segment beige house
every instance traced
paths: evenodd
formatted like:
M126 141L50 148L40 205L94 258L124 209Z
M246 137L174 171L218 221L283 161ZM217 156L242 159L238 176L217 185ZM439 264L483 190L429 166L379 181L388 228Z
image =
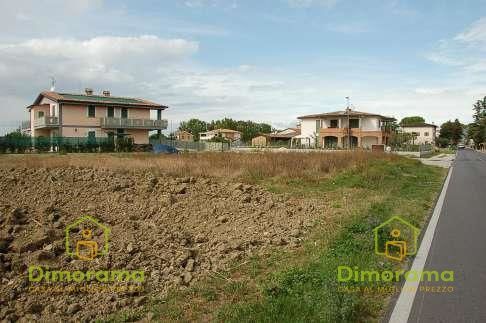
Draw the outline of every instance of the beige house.
M412 133L413 137L410 143L417 144L435 144L437 133L437 126L433 124L422 123L418 124L402 125L399 129L405 133Z
M221 137L228 140L233 141L237 141L241 140L241 132L229 129L217 129L209 131L200 133L199 136L200 136L200 140L205 141L211 140L212 139L216 137Z
M174 133L176 140L191 142L194 141L194 137L190 132L182 130L179 130Z
M301 144L326 148L345 148L350 146L353 148L364 148L369 149L374 145L387 145L391 134L391 129L389 125L396 119L374 113L362 112L348 109L342 111L330 112L318 114L308 115L298 117L301 121L301 135L296 137L300 140Z
M60 136L65 137L132 137L135 144L147 144L149 140L149 131L154 130L160 131L167 128L167 120L162 120L162 113L167 107L150 101L134 98L111 96L109 91L103 91L103 95L95 95L91 89L86 89L85 94L73 94L48 91L40 93L32 105L27 107L30 115L30 129L26 132L35 137L43 136L48 137ZM156 110L156 119L151 119L151 110Z
M283 130L277 131L273 133L267 134L260 134L259 136L252 138L252 146L269 146L274 145L281 146L290 145L290 141L296 136L300 135L300 128L288 128Z

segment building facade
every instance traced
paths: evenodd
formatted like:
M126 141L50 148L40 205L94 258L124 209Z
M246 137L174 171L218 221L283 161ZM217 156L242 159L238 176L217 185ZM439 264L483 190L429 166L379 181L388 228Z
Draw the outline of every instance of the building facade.
M216 137L220 137L230 141L237 141L241 140L241 132L229 129L216 129L209 131L200 133L199 136L200 136L200 140L205 141L210 140Z
M296 137L296 136L300 135L300 128L288 128L283 130L277 131L273 133L267 134L261 134L253 138L251 142L253 146L261 146L259 147L268 146L290 146L292 138Z
M174 133L176 140L184 141L189 142L190 142L194 141L194 137L190 132L182 130L179 130Z
M154 130L160 131L167 128L167 120L162 119L162 111L168 107L142 99L111 96L110 91L103 91L103 95L94 95L91 89L86 89L86 94L73 94L48 91L40 93L32 105L27 107L31 119L22 125L28 125L24 131L34 137L108 137L112 136L117 138L124 137L133 138L135 144L149 144L149 131ZM152 120L151 115L152 110L156 111L156 117Z
M371 113L355 111L350 109L342 111L309 115L298 117L301 121L301 134L299 137L302 144L307 145L325 148L363 148L370 149L372 145L379 144L387 145L391 134L391 123L396 120L393 118Z
M401 125L400 130L403 132L412 134L412 138L410 141L411 144L435 144L437 136L437 125L424 123L422 124Z

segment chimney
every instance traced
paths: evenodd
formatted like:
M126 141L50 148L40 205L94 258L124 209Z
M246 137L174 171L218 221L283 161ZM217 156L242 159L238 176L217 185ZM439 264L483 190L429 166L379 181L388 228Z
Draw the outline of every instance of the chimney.
M105 90L102 92L103 96L109 97L111 95L109 90Z
M92 95L93 94L93 90L90 88L85 88L85 91L86 95Z

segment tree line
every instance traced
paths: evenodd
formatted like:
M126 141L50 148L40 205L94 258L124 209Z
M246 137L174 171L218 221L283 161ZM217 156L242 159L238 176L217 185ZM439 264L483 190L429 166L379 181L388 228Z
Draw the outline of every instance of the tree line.
M271 133L273 129L272 129L271 125L264 123L259 123L252 121L235 120L230 118L226 118L219 120L213 120L208 122L194 118L180 123L179 130L190 132L194 136L194 140L199 141L199 133L222 128L225 129L229 129L241 132L241 137L242 141L249 141L253 138L262 133Z

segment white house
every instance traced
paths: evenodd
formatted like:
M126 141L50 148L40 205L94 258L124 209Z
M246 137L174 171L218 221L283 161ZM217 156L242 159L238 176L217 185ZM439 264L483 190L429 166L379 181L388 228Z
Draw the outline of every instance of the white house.
M402 125L399 129L404 132L413 134L412 138L411 143L416 144L434 144L437 136L437 126L433 124L422 123L418 124Z
M301 116L297 118L301 120L301 134L299 137L302 144L317 145L318 147L331 148L336 148L349 147L370 148L374 144L382 144L387 145L392 130L387 126L396 119L372 113L363 112L347 109L346 110L333 112Z
M237 141L241 140L241 132L229 129L217 129L209 131L200 133L199 136L200 136L200 140L204 141L206 140L210 140L216 137L221 137L228 140L233 141Z

